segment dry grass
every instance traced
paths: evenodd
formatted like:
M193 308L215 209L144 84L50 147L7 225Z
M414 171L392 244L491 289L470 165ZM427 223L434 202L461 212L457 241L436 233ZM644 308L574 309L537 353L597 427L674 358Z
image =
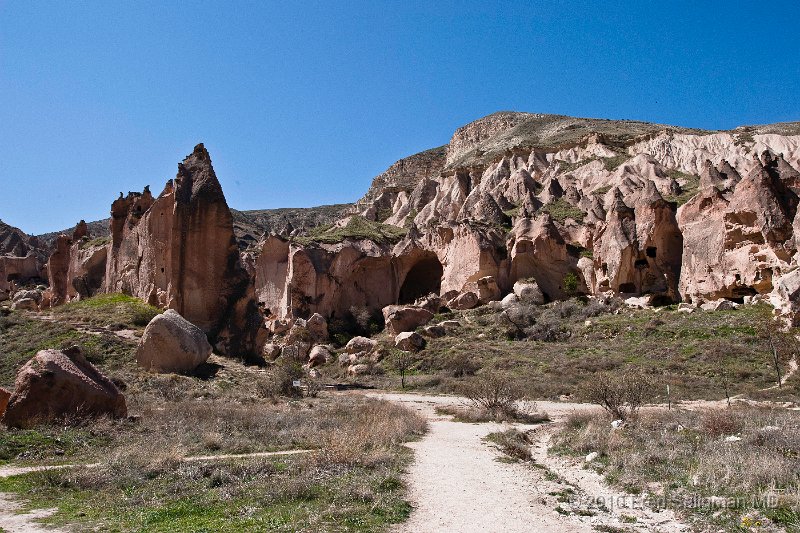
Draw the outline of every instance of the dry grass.
M699 516L721 526L729 526L737 521L740 514L756 508L754 503L773 496L778 504L762 511L769 520L784 527L798 522L800 509L800 414L789 410L751 407L736 407L722 410L701 410L643 411L637 419L616 430L612 429L609 417L586 414L574 415L567 420L564 430L555 438L556 450L581 455L598 451L600 468L611 482L634 493L653 491L655 483L670 502L681 502L692 496L709 497L743 498L739 506L711 516Z
M246 530L317 531L321 530L376 531L405 518L410 512L399 477L410 456L402 444L425 431L425 420L416 413L392 403L349 395L286 403L252 405L196 400L144 406L138 423L103 421L90 429L106 437L105 445L76 456L72 460L100 459L101 467L48 471L0 480L0 490L20 493L31 500L31 506L59 507L59 512L47 521L54 524L79 524L80 531L101 524L104 529L131 531L239 531ZM188 455L242 453L284 448L315 448L315 452L293 457L214 461L181 461Z
M506 422L510 421L530 424L534 424L546 422L550 420L549 415L545 412L539 411L535 402L523 402L514 406L513 409L502 411L492 411L471 405L455 406L440 406L436 407L437 414L444 415L453 416L455 421L469 423L502 422Z
M517 460L527 461L532 458L531 451L531 447L532 441L528 433L513 428L500 432L493 432L486 436L486 440L497 445L498 449L511 458Z

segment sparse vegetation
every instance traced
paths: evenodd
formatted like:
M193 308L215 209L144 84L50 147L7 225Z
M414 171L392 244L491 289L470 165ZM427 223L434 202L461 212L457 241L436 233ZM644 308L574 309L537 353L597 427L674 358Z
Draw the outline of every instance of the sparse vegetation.
M630 159L630 156L626 154L621 154L616 156L605 158L603 158L603 165L606 171L612 172L618 168L622 164L626 161Z
M579 223L583 221L585 214L582 210L570 204L563 198L561 198L541 207L540 211L548 214L556 221L563 223L568 219L572 219Z
M106 245L111 242L111 236L102 236L91 239L86 239L81 241L80 246L81 249L85 249L97 246L102 246Z
M663 491L662 501L685 513L693 513L692 517L707 528L733 530L740 526L744 514L759 513L766 528L770 524L781 528L794 529L800 519L800 416L794 411L741 406L730 409L698 411L680 410L643 411L637 419L616 430L611 427L609 418L582 414L572 416L556 439L557 450L578 456L597 451L601 455L595 464L612 484L634 493L656 490ZM698 501L696 506L684 505L687 501Z
M100 294L90 298L73 302L53 308L52 313L60 319L98 326L110 327L118 329L143 329L151 319L161 312L158 308L151 306L136 298L123 294L113 293L111 294Z
M627 369L622 372L615 373L605 372L599 373L585 384L585 396L592 402L601 406L614 418L622 421L635 417L641 407L654 396L654 384L652 380L637 369Z
M672 401L725 398L725 389L719 378L724 374L728 376L730 396L745 395L752 398L797 401L800 397L800 376L792 375L781 389L775 387L775 370L767 343L757 334L756 325L762 306L744 306L732 311L681 313L670 305L658 311L628 309L619 299L574 298L539 306L526 303L498 312L482 308L447 316L440 319L463 316L458 334L430 340L424 351L413 355L407 388L457 392L460 383L487 370L509 373L530 398L558 398L565 395L588 402L582 385L602 371L619 372L633 364L655 380L655 401L666 401L666 385L670 386ZM780 357L782 373L788 372L788 357ZM382 386L397 387L393 382L377 380ZM468 366L468 373L458 371L463 364Z
M24 494L32 507L58 507L58 512L46 521L54 525L80 523L82 530L100 525L104 530L179 531L240 531L245 530L310 531L329 530L374 531L405 518L411 509L404 500L400 473L409 457L398 445L424 430L424 420L402 407L378 400L316 401L296 405L238 406L194 401L164 405L164 411L143 411L140 425L110 422L92 430L110 433L113 445L104 449L110 459L99 467L42 472L0 480L0 490ZM181 462L181 457L193 453L254 451L278 447L312 447L319 451L291 458L269 458L219 462Z
M510 457L517 460L527 461L531 459L531 452L530 448L532 443L528 433L513 428L500 432L494 432L487 435L486 440L495 444L504 453Z
M309 231L305 235L294 238L297 243L304 245L309 245L313 243L334 244L347 240L371 240L377 243L395 243L404 237L407 231L406 229L378 222L370 221L359 215L353 215L344 227L330 224L317 227Z
M699 176L685 173L675 169L670 169L666 173L677 182L681 188L681 193L677 195L664 197L666 200L676 202L680 206L689 201L692 197L696 195L699 190L699 186L700 180Z

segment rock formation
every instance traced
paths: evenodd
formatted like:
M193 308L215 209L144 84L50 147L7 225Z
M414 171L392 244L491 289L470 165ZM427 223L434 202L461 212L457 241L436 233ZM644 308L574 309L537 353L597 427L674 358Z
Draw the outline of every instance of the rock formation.
M14 390L2 419L3 423L11 427L29 427L36 424L62 418L80 418L100 416L125 417L127 413L125 398L113 383L86 360L77 346L66 350L42 350L20 369L16 378Z
M424 309L416 300L432 293L453 308L465 309L504 298L519 281L537 286L536 303L582 293L615 292L656 304L684 301L742 300L749 295L770 295L778 307L793 313L796 306L779 303L794 296L792 279L779 282L798 268L800 167L800 126L790 123L713 132L630 121L612 121L503 111L458 128L447 145L402 159L374 179L366 195L350 207L326 211L330 223L318 229L276 213L270 220L270 233L259 240L236 229L251 225L243 214L232 215L202 144L179 167L178 175L155 200L148 190L123 196L113 203L103 290L127 292L162 307L174 309L204 330L219 349L232 354L262 354L261 308L274 335L287 335L299 319L336 320L356 310ZM102 252L78 254L77 242L57 241L50 268L55 301L85 296L97 289L96 265L102 263ZM273 344L270 355L289 346L307 353L311 343ZM403 321L393 315L385 319L392 330ZM72 235L83 243L83 224ZM58 255L69 247L68 261Z
M206 361L212 352L212 348L202 330L185 319L174 310L170 309L165 312L154 317L146 327L138 345L135 356L138 365L149 371L167 373L190 372Z
M254 295L254 286L241 261L233 229L232 216L212 166L210 156L201 143L179 166L176 178L168 183L158 198L154 199L147 188L142 194L131 193L126 197L120 197L112 206L112 239L108 255L104 289L108 292L123 292L140 298L154 305L174 310L207 333L215 346L224 353L244 358L259 357L264 340L263 322Z

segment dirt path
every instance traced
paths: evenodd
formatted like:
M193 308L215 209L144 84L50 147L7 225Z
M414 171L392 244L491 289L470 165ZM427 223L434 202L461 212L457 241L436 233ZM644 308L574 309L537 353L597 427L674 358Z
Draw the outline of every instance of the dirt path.
M597 409L591 405L547 402L539 402L539 409L549 413L555 422L539 426L491 423L473 424L452 421L451 417L436 414L435 407L442 405L460 405L462 400L451 397L377 393L372 395L400 403L417 410L429 419L429 431L423 439L410 445L415 450L415 461L406 474L414 510L408 521L398 527L397 532L417 533L450 531L469 532L556 532L567 533L596 531L595 526L608 526L634 531L655 531L672 532L689 530L669 511L656 512L646 509L607 486L600 475L583 467L583 461L552 456L548 452L551 437L558 423L570 412ZM483 439L491 432L504 430L512 427L532 432L534 463L508 463L501 453Z
M24 506L16 499L16 495L7 493L0 493L0 531L11 533L63 533L61 529L45 527L38 521L55 513L58 509L37 509L24 513L18 511ZM304 454L314 450L286 450L271 452L259 452L243 454L232 454L188 456L181 459L185 462L218 461ZM19 475L42 471L67 469L72 468L98 468L102 463L50 465L20 467L10 466L0 467L0 478L4 478Z

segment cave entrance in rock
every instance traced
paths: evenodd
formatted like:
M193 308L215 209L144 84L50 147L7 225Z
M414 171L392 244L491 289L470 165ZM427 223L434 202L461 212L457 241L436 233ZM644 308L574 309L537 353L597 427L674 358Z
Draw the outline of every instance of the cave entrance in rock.
M399 293L398 303L403 304L413 303L417 299L431 293L439 294L441 286L441 281L443 274L443 266L435 255L433 256L427 256L417 262L409 271L404 280Z

